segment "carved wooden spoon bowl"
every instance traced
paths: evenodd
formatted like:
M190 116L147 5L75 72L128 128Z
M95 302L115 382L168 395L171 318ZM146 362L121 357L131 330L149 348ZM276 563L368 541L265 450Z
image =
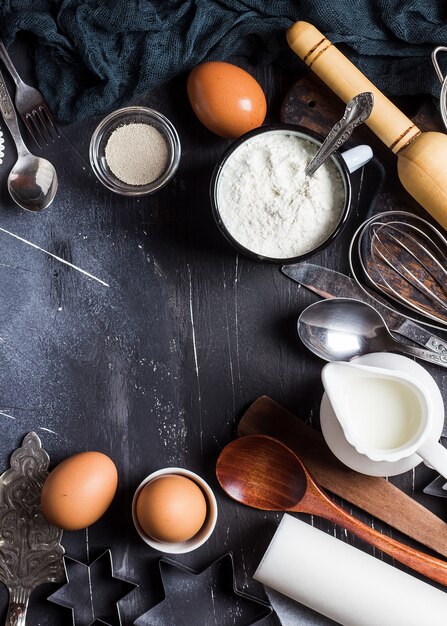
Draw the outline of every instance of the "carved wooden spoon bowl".
M224 491L232 498L241 503L254 508L273 511L285 511L317 515L351 531L355 535L409 567L435 581L447 586L447 562L425 554L407 546L365 525L336 504L321 490L297 455L286 446L274 438L264 435L249 435L233 441L223 449L217 461L216 472L217 478Z

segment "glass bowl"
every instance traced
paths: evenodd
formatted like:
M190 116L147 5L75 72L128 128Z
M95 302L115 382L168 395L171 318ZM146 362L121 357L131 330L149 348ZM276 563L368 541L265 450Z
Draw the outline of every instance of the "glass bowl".
M181 146L178 134L172 123L162 114L152 109L138 106L133 106L114 111L102 120L92 135L89 153L91 166L95 174L102 184L113 192L127 196L141 196L151 194L164 186L171 180L179 165L181 153ZM166 141L168 149L168 164L162 175L152 182L144 185L131 185L120 180L111 172L105 157L105 148L112 133L119 127L133 123L144 123L152 126L162 134Z

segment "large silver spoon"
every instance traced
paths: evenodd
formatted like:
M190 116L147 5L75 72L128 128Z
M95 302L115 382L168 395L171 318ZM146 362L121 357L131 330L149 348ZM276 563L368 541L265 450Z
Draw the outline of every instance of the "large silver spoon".
M2 74L0 70L0 111L5 123L11 134L17 148L18 158L8 177L8 190L13 200L23 209L34 212L38 212L49 206L55 197L58 185L57 174L52 164L47 160L36 156L29 152L21 136L16 113Z
M374 95L370 92L363 92L351 99L346 106L344 114L340 121L335 124L329 132L325 140L315 155L306 167L305 172L307 176L312 176L315 172L332 153L343 145L349 138L355 128L367 120L373 110L374 100Z
M447 367L447 356L417 347L410 346L394 339L381 315L371 306L358 300L345 298L334 298L317 302L305 309L299 317L297 325L299 337L309 350L326 361L348 361L355 357L374 352L389 351L395 351L437 364L443 367Z

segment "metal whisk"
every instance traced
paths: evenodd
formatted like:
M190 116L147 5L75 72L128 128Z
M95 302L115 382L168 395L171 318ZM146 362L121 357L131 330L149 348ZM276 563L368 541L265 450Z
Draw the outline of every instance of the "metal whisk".
M447 327L447 241L441 233L427 221L415 215L402 211L389 211L374 216L362 224L356 233L350 247L350 258L351 270L359 283L355 273L353 253L357 252L359 264L370 286L407 308L428 319Z

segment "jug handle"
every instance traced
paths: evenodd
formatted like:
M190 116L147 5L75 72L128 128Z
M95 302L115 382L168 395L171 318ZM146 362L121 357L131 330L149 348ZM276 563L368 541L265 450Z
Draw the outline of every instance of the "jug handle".
M424 461L444 477L447 479L447 449L439 442L432 439L428 439L417 449L416 453L423 458Z
M363 144L354 147L340 154L345 163L350 173L354 172L362 167L371 160L373 156L373 152L370 146L365 144Z

